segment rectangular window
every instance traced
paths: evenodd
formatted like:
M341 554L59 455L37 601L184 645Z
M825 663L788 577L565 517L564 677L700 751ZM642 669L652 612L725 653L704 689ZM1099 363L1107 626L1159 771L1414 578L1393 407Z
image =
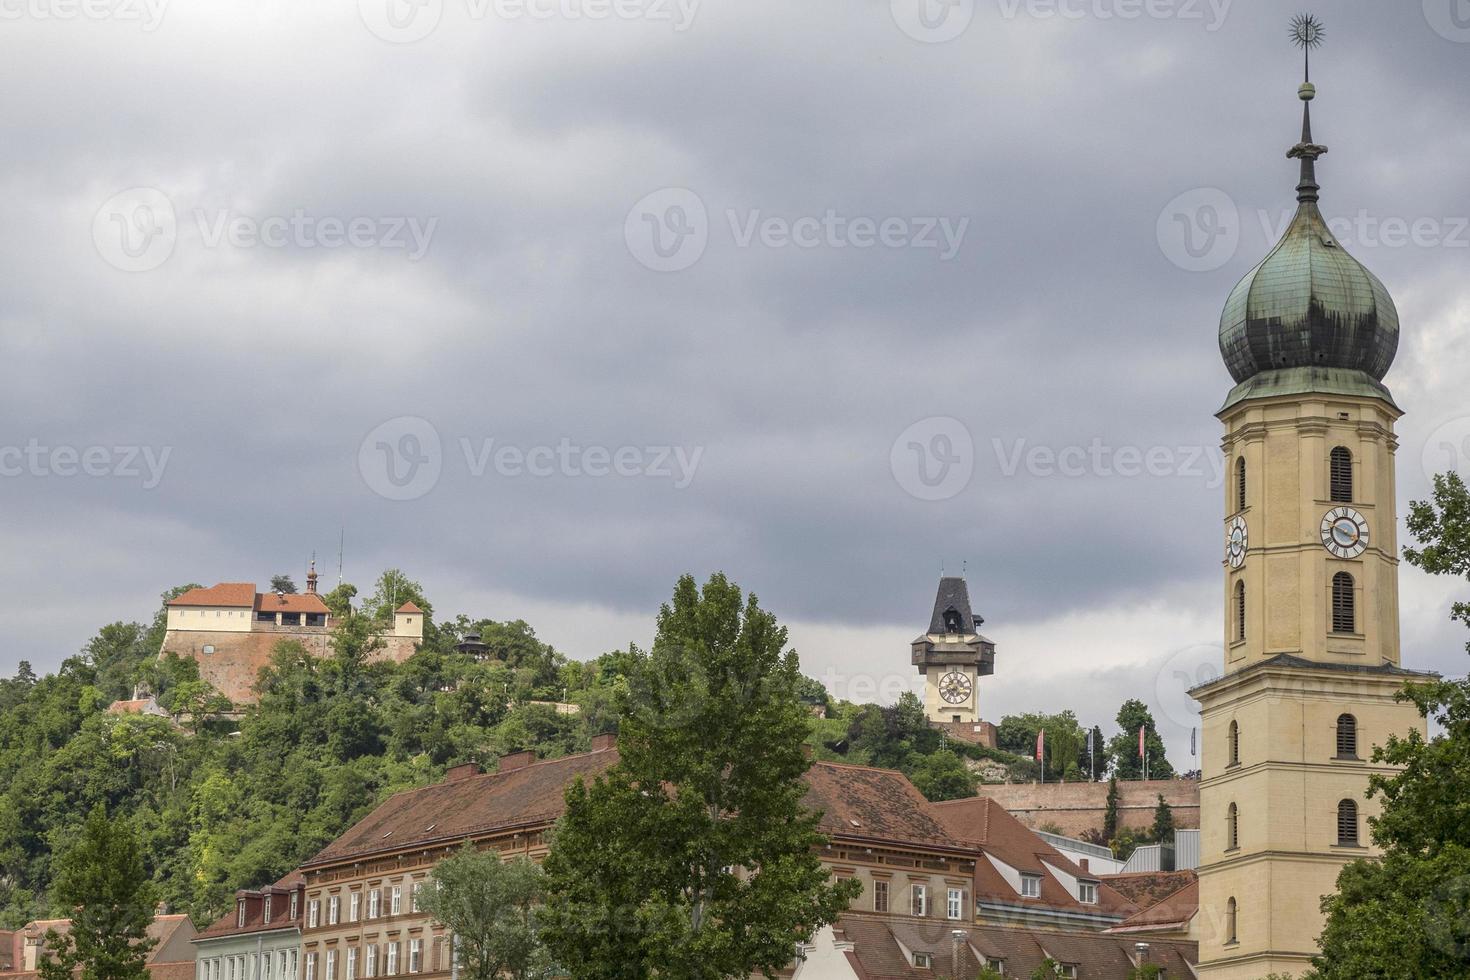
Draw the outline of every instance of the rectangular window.
M289 918L296 920L298 913L298 893L293 891L290 897L289 912Z
M243 927L245 923L246 913L246 903L244 899L237 901L237 927Z
M260 973L263 980L271 980L272 974L272 956L268 953L262 955L260 962Z
M328 906L327 925L337 925L340 917L340 896L334 895L328 899Z
M351 892L349 899L349 909L347 922L356 923L360 917L360 906L361 894L358 892Z
M885 881L875 881L873 887L873 907L875 912L887 912L889 908L889 884Z
M422 968L422 939L418 938L409 939L408 964L408 972L412 974L421 972Z
M263 922L267 924L270 923L272 916L272 897L268 895L263 899Z
M294 978L297 974L298 952L295 948L289 949L289 966L288 975Z
M337 951L334 949L328 949L325 955L325 975L324 980L336 980L336 969Z
M307 928L317 928L320 923L320 905L319 900L308 900L307 913Z
M316 972L317 960L317 953L313 952L308 952L305 957L305 970L303 980L317 980Z
M927 890L925 885L919 884L914 884L911 890L911 912L915 916L921 917L927 915Z
M420 902L421 892L424 882L415 882L411 887L410 898L411 910L416 913L420 911Z
M1021 893L1022 897L1037 898L1041 897L1041 875L1022 874L1021 879Z
M398 972L398 960L399 944L396 940L387 945L386 949L385 968L385 974L388 976L395 976Z
M963 893L962 889L949 888L947 894L947 917L951 920L959 920L963 918Z
M369 893L368 900L368 919L375 919L380 916L381 890L375 889Z
M990 958L986 960L986 968L1001 976L1005 976L1005 960Z
M1098 886L1096 882L1084 881L1079 881L1078 888L1078 901L1084 904L1097 904L1098 900Z
M364 976L368 978L372 978L376 976L377 967L378 951L376 944L371 944L366 947L365 963L364 968Z
M402 890L401 885L394 885L391 890L389 915L398 915L401 911L401 904Z
M345 971L345 980L356 980L357 976L358 947L349 947L346 952Z
M1073 964L1065 964L1058 967L1057 976L1063 978L1068 978L1068 980L1074 980L1078 977L1077 966Z
M913 955L913 962L915 967L922 968L932 968L932 958L931 954L922 952L915 952Z

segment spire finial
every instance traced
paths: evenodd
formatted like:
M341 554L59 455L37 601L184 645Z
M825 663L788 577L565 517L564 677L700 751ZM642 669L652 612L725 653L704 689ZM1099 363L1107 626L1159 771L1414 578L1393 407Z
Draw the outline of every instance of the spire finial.
M1328 147L1313 143L1311 131L1310 104L1315 97L1315 87L1310 81L1310 52L1321 45L1326 35L1325 27L1313 14L1300 14L1292 19L1290 33L1293 43L1304 51L1304 81L1299 90L1299 97L1304 103L1302 140L1288 152L1288 158L1301 160L1301 176L1298 187L1298 200L1303 203L1316 202L1319 198L1319 188L1315 174L1315 161L1328 152Z

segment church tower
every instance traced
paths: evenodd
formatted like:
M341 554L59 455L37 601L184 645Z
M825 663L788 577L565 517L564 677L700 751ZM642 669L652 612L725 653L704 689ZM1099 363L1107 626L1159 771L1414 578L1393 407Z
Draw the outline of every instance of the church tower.
M911 643L912 662L925 679L924 709L929 722L973 731L981 722L978 703L978 678L994 674L995 644L977 632L985 620L972 612L966 580L961 577L943 577L940 582L928 630Z
M1383 383L1400 340L1398 314L1385 286L1337 242L1320 212L1316 163L1328 150L1312 140L1310 105L1316 94L1308 78L1299 91L1304 113L1302 139L1287 155L1299 161L1298 211L1280 243L1232 290L1218 332L1221 352L1235 383L1219 413L1229 476L1224 503L1224 675L1192 692L1201 705L1202 741L1200 906L1202 915L1201 974L1213 978L1257 978L1273 972L1299 974L1308 969L1323 925L1319 898L1334 891L1343 864L1373 854L1366 821L1379 804L1365 797L1369 774L1391 770L1369 762L1374 745L1425 726L1414 705L1395 702L1394 695L1414 673L1400 668L1394 459L1399 408ZM1321 27L1313 18L1298 18L1293 33L1307 54L1322 41Z

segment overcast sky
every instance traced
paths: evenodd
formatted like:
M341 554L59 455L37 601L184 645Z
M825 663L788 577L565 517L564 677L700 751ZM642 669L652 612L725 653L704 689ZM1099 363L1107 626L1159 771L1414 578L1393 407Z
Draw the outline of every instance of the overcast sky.
M23 659L51 669L108 620L148 618L165 587L302 573L313 550L332 585L344 527L346 577L364 587L390 564L421 580L439 613L524 619L571 656L649 641L654 613L680 573L724 570L788 622L805 668L840 696L887 700L914 681L906 645L926 622L938 575L963 568L998 651L996 674L982 686L983 715L1068 707L1108 730L1123 697L1148 699L1182 769L1194 720L1180 679L1219 659L1222 537L1218 409L1231 384L1217 351L1218 314L1231 287L1273 243L1293 209L1301 63L1287 39L1287 8L1262 0L771 0L0 0L0 355L9 369L0 396L4 672ZM1312 66L1324 207L1345 246L1386 281L1402 312L1403 338L1389 384L1404 409L1398 467L1400 514L1470 436L1470 130L1465 129L1470 17L1463 0L1316 0L1330 36ZM1405 665L1465 673L1464 630L1445 619L1465 583L1431 581L1406 567L1402 580Z

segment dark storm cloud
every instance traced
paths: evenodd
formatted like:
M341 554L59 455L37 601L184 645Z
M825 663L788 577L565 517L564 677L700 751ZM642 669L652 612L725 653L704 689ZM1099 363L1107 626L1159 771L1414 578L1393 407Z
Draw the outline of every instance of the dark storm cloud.
M452 2L439 29L416 44L387 44L367 31L355 5L172 4L151 34L117 23L18 22L0 44L11 80L0 92L5 223L0 348L12 375L0 398L9 444L171 447L165 478L152 490L115 478L13 477L0 482L7 514L19 521L3 579L19 602L51 610L60 583L76 602L20 623L28 656L53 665L106 617L143 615L156 592L179 581L260 578L331 550L347 527L350 577L363 583L384 563L408 568L435 593L468 604L488 595L649 615L681 571L723 568L795 622L895 629L922 620L938 570L968 560L973 592L1003 645L1007 627L1167 601L1206 625L1217 619L1220 496L1215 412L1229 386L1214 344L1219 310L1230 287L1268 247L1292 203L1300 70L1279 5L1238 0L1206 18L1114 16L1127 2L1052 5L979 0L969 29L947 44L923 44L900 31L886 1L703 4L686 32L655 23L473 20ZM1332 33L1314 68L1325 209L1332 215L1440 219L1442 231L1468 210L1462 80L1470 46L1437 34L1418 4L1318 3ZM1464 251L1447 242L1397 247L1373 239L1348 246L1389 284L1405 313L1405 347L1391 382L1406 408L1400 493L1424 494L1420 450L1430 430L1465 413L1447 362L1465 318ZM305 217L436 220L421 260L390 247L207 245L212 220ZM161 189L177 212L178 242L157 269L127 274L107 265L92 240L93 218L114 193L135 186ZM665 187L691 190L706 209L708 242L698 261L675 273L645 269L624 239L630 208ZM700 453L691 478L607 475L473 473L475 452L494 447L636 450L647 470L660 450ZM974 444L969 485L943 501L916 500L891 469L893 442L915 422L957 418ZM1160 215L1173 198L1215 188L1239 210L1239 244L1206 272L1182 270L1159 240ZM386 422L395 452L405 417L427 419L440 443L438 480L415 500L385 500L359 461L364 438ZM852 246L853 221L965 222L959 249ZM822 219L831 212L847 229L811 248L741 242L752 221ZM1138 663L1219 637L1160 621ZM574 652L619 646L631 637L611 634Z

